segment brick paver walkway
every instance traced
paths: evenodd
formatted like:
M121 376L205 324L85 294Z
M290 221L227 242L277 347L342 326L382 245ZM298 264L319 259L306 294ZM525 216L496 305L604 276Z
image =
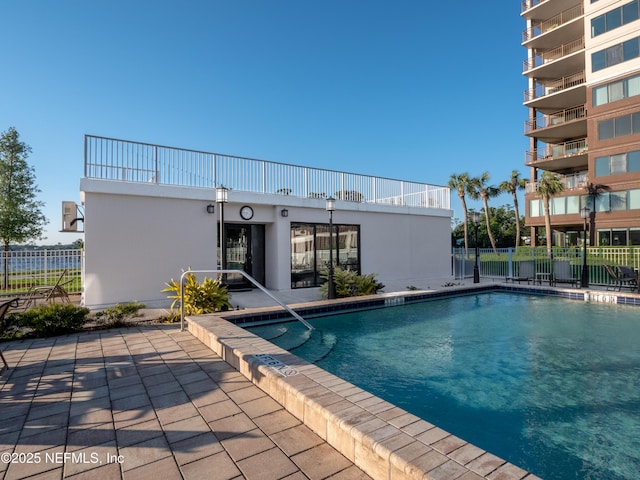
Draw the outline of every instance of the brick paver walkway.
M5 479L142 479L307 479L357 480L370 478L188 332L182 332L174 325L153 325L75 334L52 338L0 344L11 367L0 380L0 476Z

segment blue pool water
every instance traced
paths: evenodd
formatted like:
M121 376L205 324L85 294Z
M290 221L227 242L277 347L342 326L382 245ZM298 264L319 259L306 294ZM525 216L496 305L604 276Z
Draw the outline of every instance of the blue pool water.
M404 409L545 479L587 479L612 480L640 478L640 308L597 304L553 298L503 293L489 293L430 301L417 304L318 318L311 321L326 338L335 338L336 342L329 354L317 362L319 366ZM296 322L287 324L288 332L271 342L285 344L305 327ZM306 359L304 345L293 352ZM308 354L317 355L317 348Z

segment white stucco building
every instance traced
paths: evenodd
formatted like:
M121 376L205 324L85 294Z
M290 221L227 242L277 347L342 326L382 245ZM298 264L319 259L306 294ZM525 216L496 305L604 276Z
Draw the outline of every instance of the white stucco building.
M447 187L276 163L98 137L86 136L85 141L85 174L81 181L81 193L85 216L84 305L95 307L136 300L147 303L167 303L166 294L161 292L168 280L179 277L184 269L216 269L219 264L219 238L224 234L223 251L227 269L243 269L269 289L277 291L320 286L329 259L329 214L325 209L325 197L336 197L336 209L333 213L333 264L365 273L375 273L382 283L411 279L441 279L451 277L450 235L451 227L450 193ZM228 187L227 203L216 202L216 187ZM242 286L243 277L230 275L228 280L232 286ZM222 213L224 229L219 228Z

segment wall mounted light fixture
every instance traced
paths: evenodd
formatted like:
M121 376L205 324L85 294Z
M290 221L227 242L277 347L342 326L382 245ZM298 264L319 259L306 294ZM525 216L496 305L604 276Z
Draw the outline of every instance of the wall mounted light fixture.
M284 217L288 217L289 212L288 209L284 208L281 211L281 216Z
M209 214L214 214L215 212L215 208L214 204L208 204L206 207L206 212Z

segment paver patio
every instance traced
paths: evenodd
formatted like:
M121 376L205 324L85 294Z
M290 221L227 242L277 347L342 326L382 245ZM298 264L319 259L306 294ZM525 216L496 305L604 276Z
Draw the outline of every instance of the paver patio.
M132 327L5 343L1 346L11 367L0 379L0 476L5 479L37 478L42 479L142 479L146 478L189 479L369 479L365 474L262 391L189 333L180 331L176 325L140 325Z

